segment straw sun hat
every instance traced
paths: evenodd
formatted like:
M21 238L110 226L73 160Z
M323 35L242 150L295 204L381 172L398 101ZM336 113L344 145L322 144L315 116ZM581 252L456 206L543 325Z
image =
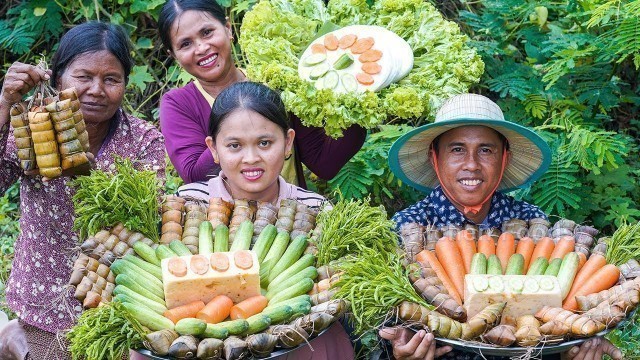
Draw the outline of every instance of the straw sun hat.
M509 147L512 157L504 172L503 178L497 190L502 192L506 192L527 186L541 176L548 168L551 162L551 152L549 146L539 135L525 127L505 120L502 112L499 106L485 96L473 94L461 94L453 97L446 101L436 115L434 123L424 125L413 130L399 138L392 146L389 153L389 162L391 170L400 180L421 191L429 191L438 185L439 181L428 155L430 146L434 139L448 130L467 125L479 125L491 128L502 134L509 141Z

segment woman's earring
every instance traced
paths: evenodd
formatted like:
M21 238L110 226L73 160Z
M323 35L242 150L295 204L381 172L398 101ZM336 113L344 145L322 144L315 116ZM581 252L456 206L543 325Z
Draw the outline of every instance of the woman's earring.
M286 153L285 160L289 160L292 156L292 153L288 153L287 155Z

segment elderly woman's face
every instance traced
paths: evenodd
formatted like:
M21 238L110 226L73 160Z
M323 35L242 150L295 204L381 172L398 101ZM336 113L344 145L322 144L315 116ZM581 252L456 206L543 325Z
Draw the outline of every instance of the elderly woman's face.
M124 96L126 85L126 80L123 67L119 60L110 52L106 50L85 53L78 56L69 64L57 82L62 90L74 86L79 98L84 119L87 124L109 121L121 105Z
M438 145L438 153L437 158L440 180L449 191L456 201L466 206L473 206L478 205L488 197L500 182L500 176L503 154L503 144L497 133L492 129L482 126L465 126L450 130L441 135Z

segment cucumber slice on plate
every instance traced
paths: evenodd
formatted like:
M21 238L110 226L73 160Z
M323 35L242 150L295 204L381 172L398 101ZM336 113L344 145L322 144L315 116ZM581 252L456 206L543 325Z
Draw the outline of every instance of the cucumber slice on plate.
M326 60L326 54L318 53L317 54L313 54L306 57L303 63L303 64L307 66L311 66L322 63L322 62Z
M353 92L357 91L358 87L358 84L356 78L352 74L346 73L341 76L341 82L343 86L347 92Z
M339 75L337 71L331 70L332 71L328 71L322 80L323 81L322 86L322 88L329 89L334 89L338 84L340 79Z
M330 67L326 64L319 64L312 69L309 75L310 79L312 80L316 80L322 77L328 72L329 68Z
M473 287L476 291L481 292L482 292L488 289L489 285L489 283L486 277L475 277L472 282Z
M538 283L537 279L530 277L525 280L524 285L524 289L529 293L535 293L539 291L540 287L539 283Z
M541 278L539 282L540 288L544 290L549 291L553 290L555 287L555 285L552 279L551 278L543 277L545 278Z
M504 289L504 284L502 279L498 276L494 276L489 278L488 283L489 281L489 286L493 292L502 292Z
M524 287L524 282L521 280L523 279L515 278L511 278L509 282L509 286L512 292L515 293L521 293Z

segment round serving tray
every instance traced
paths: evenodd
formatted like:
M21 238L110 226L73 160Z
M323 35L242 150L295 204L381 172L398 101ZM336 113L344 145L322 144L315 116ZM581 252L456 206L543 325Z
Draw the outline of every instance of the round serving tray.
M299 349L309 345L305 342L298 346L293 348L280 348L276 347L269 357L260 358L261 360L266 359L274 359L278 357ZM161 356L153 354L150 350L146 349L132 349L132 351L143 356L147 359L160 360L167 360L174 359L176 358L165 356ZM337 321L325 329L321 331L318 335L308 340L311 343L316 339L324 335L331 327L335 326L338 321Z

